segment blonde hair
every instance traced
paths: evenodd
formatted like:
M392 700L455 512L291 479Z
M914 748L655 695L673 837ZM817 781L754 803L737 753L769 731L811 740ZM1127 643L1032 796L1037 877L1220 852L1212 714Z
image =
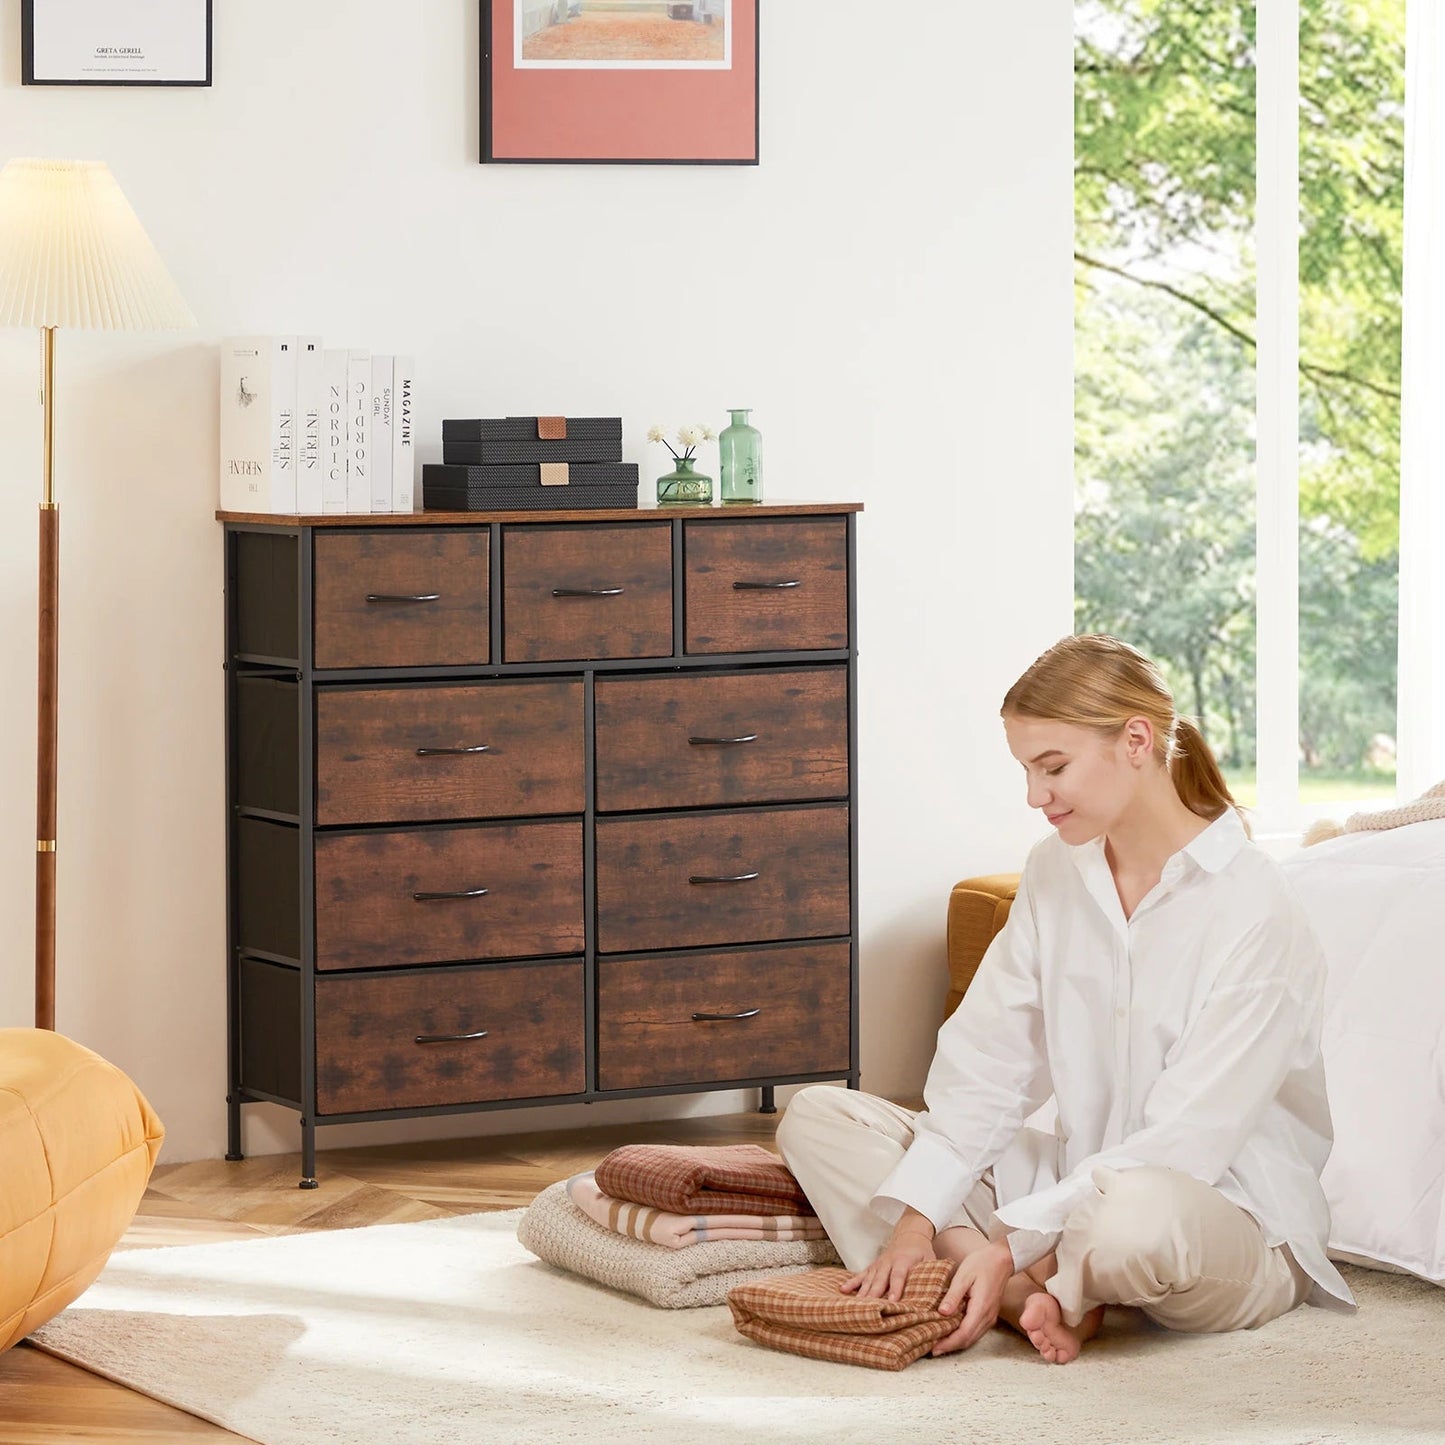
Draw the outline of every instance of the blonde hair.
M1131 717L1142 716L1154 726L1154 754L1167 770L1182 802L1195 814L1213 821L1231 807L1239 811L1214 755L1195 722L1176 714L1172 695L1157 666L1141 652L1114 636L1096 635L1067 636L1043 653L1007 692L1000 714L1056 721L1089 729L1107 739L1115 739Z

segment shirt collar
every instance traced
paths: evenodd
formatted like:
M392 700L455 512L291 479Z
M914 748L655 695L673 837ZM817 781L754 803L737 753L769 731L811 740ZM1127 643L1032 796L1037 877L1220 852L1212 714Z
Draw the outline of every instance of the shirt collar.
M1228 806L1222 814L1214 820L1182 849L1199 867L1210 873L1220 873L1244 847L1247 837L1241 817L1236 808Z
M1223 870L1241 850L1248 839L1239 812L1231 805L1165 863L1165 873L1185 856L1206 872L1217 873ZM1101 866L1107 871L1107 862L1104 856L1104 837L1101 835L1082 844L1069 846L1069 853L1074 864L1086 878Z

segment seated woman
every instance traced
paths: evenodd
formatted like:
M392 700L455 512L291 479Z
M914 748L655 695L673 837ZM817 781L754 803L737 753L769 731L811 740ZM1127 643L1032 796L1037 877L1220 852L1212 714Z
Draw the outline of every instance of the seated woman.
M1001 1318L1027 1336L1047 1362L1070 1362L1099 1326L1104 1304L1132 1305L1171 1330L1206 1332L1258 1327L1305 1301L1351 1310L1354 1300L1325 1253L1330 1218L1318 1179L1333 1139L1319 1048L1325 967L1316 937L1274 863L1251 842L1209 747L1194 724L1179 717L1157 667L1131 647L1108 636L1067 637L1036 660L1008 693L1001 708L1009 749L1027 774L1027 799L1056 830L1031 851L1007 925L993 942L962 1004L941 1029L920 1115L859 1092L814 1085L792 1099L777 1142L853 1276L842 1287L865 1297L897 1297L911 1267L934 1256L959 1261L940 1308L961 1318L933 1354L968 1348ZM1052 1135L1024 1126L1052 1094L1058 1115Z

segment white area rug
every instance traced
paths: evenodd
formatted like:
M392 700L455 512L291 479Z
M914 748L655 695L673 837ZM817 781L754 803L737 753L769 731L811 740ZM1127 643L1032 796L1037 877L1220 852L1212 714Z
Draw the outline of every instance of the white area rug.
M1304 1308L1257 1332L1207 1337L1172 1336L1112 1310L1103 1334L1074 1365L1051 1368L1014 1334L999 1328L971 1351L890 1374L802 1359L765 1350L735 1334L726 1308L664 1311L543 1266L516 1243L516 1210L440 1221L119 1254L88 1293L34 1337L44 1349L268 1445L463 1445L537 1441L634 1442L640 1440L738 1445L777 1441L882 1442L931 1440L996 1445L1129 1441L1272 1444L1445 1441L1445 1292L1409 1278L1351 1269L1348 1275L1363 1308L1352 1318Z

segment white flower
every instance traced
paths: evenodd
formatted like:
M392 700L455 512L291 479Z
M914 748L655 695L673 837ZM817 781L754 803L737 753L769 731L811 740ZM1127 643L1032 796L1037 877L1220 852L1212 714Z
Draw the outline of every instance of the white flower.
M703 440L704 430L696 425L687 425L679 428L677 435L679 441L684 447L691 448L696 446Z
M650 442L660 442L665 441L665 431L663 427L659 425L652 425L647 432L647 440Z
M702 440L710 442L717 440L717 433L705 425L701 426Z

